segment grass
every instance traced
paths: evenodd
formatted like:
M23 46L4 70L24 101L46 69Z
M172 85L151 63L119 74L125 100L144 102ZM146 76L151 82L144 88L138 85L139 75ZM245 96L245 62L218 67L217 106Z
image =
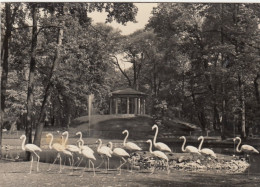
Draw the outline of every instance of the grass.
M117 171L108 171L108 173L101 169L96 170L96 175L94 178L92 172L86 171L81 179L80 176L82 170L75 170L73 174L69 175L71 171L68 167L65 167L62 174L57 173L58 169L58 165L55 165L51 172L46 172L50 164L40 163L40 172L36 173L36 161L34 164L32 174L28 174L30 162L6 162L0 160L1 167L0 168L0 173L1 187L31 186L39 186L43 187L48 186L59 186L63 187L80 186L93 186L97 187L106 186L258 186L260 182L260 178L257 176L248 176L244 174L229 175L221 173L222 172L213 174L208 172L206 173L193 172L173 171L167 176L166 171L157 171L151 176L149 171L137 171L133 173L123 170L120 176Z

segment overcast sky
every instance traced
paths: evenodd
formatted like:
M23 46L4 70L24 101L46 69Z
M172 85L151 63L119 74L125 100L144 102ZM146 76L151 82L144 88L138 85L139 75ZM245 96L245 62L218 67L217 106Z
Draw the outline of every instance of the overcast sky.
M135 3L135 4L138 8L138 12L136 17L137 23L130 22L126 24L126 26L119 24L114 21L114 22L107 24L110 25L121 30L123 32L120 34L125 35L131 34L134 32L139 29L143 29L148 22L150 15L151 17L151 12L153 7L156 7L157 3ZM88 15L93 19L94 23L103 22L104 24L106 17L106 13L104 12L100 13L98 12L94 12Z

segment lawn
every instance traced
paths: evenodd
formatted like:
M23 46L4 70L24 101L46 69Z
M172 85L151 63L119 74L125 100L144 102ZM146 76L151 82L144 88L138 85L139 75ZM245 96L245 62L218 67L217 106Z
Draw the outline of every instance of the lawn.
M44 163L40 163L40 172L36 174L36 163L34 163L34 169L31 174L28 174L30 162L6 162L0 160L0 175L1 187L32 186L59 186L63 187L80 186L93 186L97 187L102 186L164 186L242 186L258 186L260 182L259 176L248 176L244 174L226 174L221 172L217 173L203 172L205 173L196 172L172 171L168 176L165 171L157 171L152 176L148 170L140 171L135 171L131 173L126 170L123 170L121 175L116 175L119 173L115 170L106 172L101 169L97 170L95 178L93 177L93 173L88 171L84 173L84 177L80 178L81 170L75 170L72 176L68 167L65 168L61 174L57 173L58 169L58 165L54 166L52 171L48 172L47 171L49 164Z

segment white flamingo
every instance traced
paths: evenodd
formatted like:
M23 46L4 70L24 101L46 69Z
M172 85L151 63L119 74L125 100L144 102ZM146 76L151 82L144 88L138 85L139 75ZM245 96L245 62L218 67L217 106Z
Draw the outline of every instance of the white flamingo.
M196 147L192 146L186 146L185 150L184 148L186 141L186 140L185 136L181 136L180 139L184 139L184 141L181 149L182 149L183 152L187 152L192 154L192 157L194 157L194 155L201 155L199 151Z
M49 133L45 136L47 137L51 137L51 139L49 143L49 148L51 149L55 149L58 153L54 161L52 165L50 165L49 169L46 171L50 171L52 166L53 166L54 163L55 165L56 160L59 159L60 163L60 168L59 173L61 173L62 172L61 167L61 161L62 163L61 155L59 154L64 153L62 154L67 155L71 157L72 157L72 153L64 149L66 148L62 145L63 144L57 143L52 144L53 142L53 134ZM70 166L71 165L71 161L69 157ZM62 138L62 143L63 141L63 136Z
M97 149L97 153L101 156L102 160L101 164L96 168L99 168L104 162L104 161L103 157L106 156L108 160L109 163L109 157L112 157L111 152L112 152L110 148L106 146L102 146L102 142L100 138L99 140L98 138L97 143L99 143L99 145ZM106 169L106 173L108 169L108 168L107 166Z
M201 136L197 139L202 141L200 143L200 144L198 148L199 151L202 155L212 157L215 159L217 158L216 155L213 150L206 148L201 149L202 145L204 141L204 137L202 136Z
M130 157L130 156L124 149L120 148L114 148L113 150L113 146L112 142L109 142L110 148L112 151L112 155L113 155L120 158L120 166L116 169L119 169L119 175L121 175L121 167L125 164L126 164L127 161L126 160L124 157ZM121 163L121 158L123 161L122 165Z
M151 154L158 158L165 160L167 164L167 171L168 175L170 173L168 161L168 157L161 151L152 151L152 142L151 140L147 140L147 143L151 144L150 145L149 150ZM151 174L153 174L155 169L155 166L154 168Z
M82 150L81 153L83 156L83 157L87 158L92 165L93 167L93 171L95 177L95 171L94 164L92 160L96 160L95 155L94 157L94 153L92 149L84 149L83 146L83 140L79 140L78 142L80 143L79 146L81 149ZM82 173L80 177L83 177L84 172L86 168L87 162L83 170L82 169Z
M125 130L121 133L124 134L126 133L125 140L124 138L123 144L124 148L130 151L131 152L140 151L142 150L139 146L132 142L126 142L127 139L129 135L129 131L127 130ZM133 162L131 164L131 170L132 172L133 163L135 163L135 158L134 156Z
M84 140L82 139L81 139L76 142L80 142L79 146L80 145L79 149L80 147L82 153L83 149L85 151L92 152L94 155L94 151L88 146L84 145ZM77 166L78 168L79 166L83 160L83 157L82 157L78 165ZM89 168L90 166L90 161L89 163Z
M239 151L239 146L241 143L241 138L237 137L233 139L234 143L236 140L239 140L239 142L236 148L236 151L240 153L243 152L249 155L253 153L255 153L259 154L259 151L257 150L253 147L249 145L242 145Z
M62 133L62 136L66 135L66 137L63 143L63 145L65 148L65 150L67 150L71 152L72 154L72 165L71 163L72 172L74 171L73 169L74 163L73 152L74 154L81 153L81 150L78 146L74 145L67 145L68 139L69 134L68 131L66 131Z
M29 151L30 153L34 153L34 155L38 158L37 165L37 173L39 170L39 163L40 157L36 152L40 151L39 152L43 151L41 149L41 148L34 144L26 144L25 146L26 136L24 135L23 134L20 138L20 140L24 140L22 142L22 150L25 151ZM32 155L30 170L29 174L31 174L33 161L33 155Z
M68 131L66 131L62 133L62 136L66 135L66 137L63 143L63 145L65 148L67 150L71 152L73 153L71 154L76 153L80 153L80 151L81 151L79 147L75 145L67 145L68 139L69 134ZM74 160L72 156L72 167L74 164Z
M157 142L156 144L156 140L158 133L158 127L155 123L155 125L153 125L152 130L156 129L155 135L154 136L153 143L155 147L156 148L160 150L161 151L171 152L171 149L165 144L161 142Z

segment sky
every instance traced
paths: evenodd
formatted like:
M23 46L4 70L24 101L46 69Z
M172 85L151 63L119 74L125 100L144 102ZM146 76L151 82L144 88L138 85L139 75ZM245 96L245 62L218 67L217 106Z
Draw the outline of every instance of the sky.
M137 23L130 22L125 25L127 26L125 26L114 21L112 23L108 23L108 25L110 25L115 28L117 28L122 31L121 35L128 35L134 33L136 30L143 29L148 22L149 18L150 18L153 7L156 7L157 3L135 3L135 4L138 8L137 16L136 17ZM94 12L87 15L92 18L95 24L96 23L100 22L104 23L106 18L106 15L103 11L102 13L98 12Z

